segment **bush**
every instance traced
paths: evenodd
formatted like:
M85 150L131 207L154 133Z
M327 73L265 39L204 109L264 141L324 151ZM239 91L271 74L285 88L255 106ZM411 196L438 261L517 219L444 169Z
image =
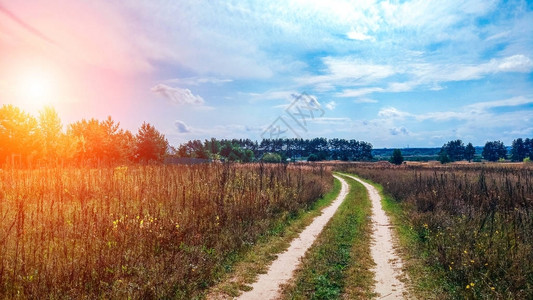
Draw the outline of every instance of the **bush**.
M312 154L308 157L307 161L310 162L314 162L319 160L318 156L314 154Z
M281 161L281 157L279 154L275 153L267 153L263 156L262 160L263 162L270 163L280 163Z
M451 160L447 153L444 152L439 155L439 160L441 164L443 164L450 163L451 161Z

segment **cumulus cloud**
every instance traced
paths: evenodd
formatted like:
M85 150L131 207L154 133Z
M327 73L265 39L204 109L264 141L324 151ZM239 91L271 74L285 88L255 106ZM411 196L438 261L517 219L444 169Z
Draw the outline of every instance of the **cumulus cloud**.
M184 89L176 87L171 87L163 84L159 84L151 89L151 91L165 98L171 102L175 104L182 104L201 105L205 103L204 99L200 95L195 95L188 89Z
M495 71L512 72L525 72L523 73L530 72L533 68L533 62L529 58L525 56L520 54L521 55L515 55L501 59L500 61L495 61Z
M384 118L389 118L404 119L402 118L413 116L410 113L401 111L393 107L387 107L382 109L378 112L378 116Z
M327 103L326 102L325 107L330 110L334 110L337 105L338 104L334 101L331 101Z
M187 133L191 132L191 128L185 123L183 121L177 120L176 120L174 124L179 133Z
M358 40L362 41L369 40L373 40L373 37L365 34L365 33L354 31L356 30L351 30L351 31L347 33L347 38L353 40Z
M395 136L400 135L409 135L409 131L404 127L399 127L389 129L390 134Z

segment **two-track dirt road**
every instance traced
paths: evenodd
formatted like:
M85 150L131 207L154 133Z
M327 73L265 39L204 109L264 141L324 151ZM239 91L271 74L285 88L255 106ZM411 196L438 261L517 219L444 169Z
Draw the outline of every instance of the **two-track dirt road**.
M253 284L251 290L242 294L238 299L277 299L280 295L280 287L291 279L294 272L298 267L301 259L312 245L317 237L346 197L349 191L349 187L346 181L341 177L334 175L342 184L340 193L330 206L324 208L321 215L315 218L311 224L303 230L298 238L294 239L288 249L279 255L270 267L267 273L260 276L257 282ZM373 186L353 176L348 176L364 185L368 192L372 206L372 218L373 228L371 250L372 257L376 265L373 269L375 276L376 284L374 290L378 295L378 299L401 299L408 298L406 289L400 278L404 275L402 271L402 263L394 248L393 237L389 219L383 210L379 193Z

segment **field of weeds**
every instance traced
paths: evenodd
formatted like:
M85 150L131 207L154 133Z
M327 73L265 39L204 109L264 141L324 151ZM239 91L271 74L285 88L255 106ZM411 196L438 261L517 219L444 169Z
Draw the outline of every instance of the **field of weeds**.
M404 220L417 234L417 251L424 257L425 263L438 271L446 285L444 289L451 298L498 298L529 299L533 298L533 170L523 165L506 166L473 164L469 165L454 165L446 167L414 166L388 167L384 165L368 164L337 165L341 170L357 174L383 186L384 191L400 203L406 216Z
M92 169L68 168L64 169L0 170L0 298L190 298L198 295L232 265L238 255L274 225L308 207L332 187L332 173L323 167L251 164L207 164L192 166L144 166Z

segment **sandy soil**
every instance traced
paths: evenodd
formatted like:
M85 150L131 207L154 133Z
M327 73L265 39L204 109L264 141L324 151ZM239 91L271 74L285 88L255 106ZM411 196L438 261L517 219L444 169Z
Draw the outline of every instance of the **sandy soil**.
M404 285L400 278L405 278L405 274L402 271L402 262L396 251L395 252L390 220L382 208L381 202L381 198L375 187L353 176L348 176L364 185L368 192L372 203L372 215L373 231L371 249L371 254L376 265L372 270L375 274L376 285L374 291L379 294L378 299L403 299L410 298Z
M288 280L292 278L294 272L300 263L300 260L311 246L324 227L334 214L348 193L349 187L345 180L339 177L334 176L342 182L341 190L337 198L333 201L331 205L323 209L321 215L315 218L311 224L304 229L298 238L294 239L288 249L284 252L280 254L270 267L268 272L259 276L258 281L252 285L252 290L242 294L238 299L251 299L255 300L262 299L275 299L279 297L280 285L285 284Z

